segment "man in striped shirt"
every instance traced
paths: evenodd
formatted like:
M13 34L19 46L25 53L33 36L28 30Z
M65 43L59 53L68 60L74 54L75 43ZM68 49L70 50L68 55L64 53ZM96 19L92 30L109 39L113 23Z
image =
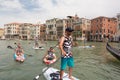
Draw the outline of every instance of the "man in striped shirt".
M60 76L60 80L62 80L64 72L64 71L68 65L69 67L69 77L71 80L75 80L72 78L72 69L74 66L74 61L72 53L72 49L71 51L72 47L72 42L73 44L72 36L71 35L74 30L70 27L67 27L65 30L65 35L62 36L60 40L59 46L61 51L61 65Z

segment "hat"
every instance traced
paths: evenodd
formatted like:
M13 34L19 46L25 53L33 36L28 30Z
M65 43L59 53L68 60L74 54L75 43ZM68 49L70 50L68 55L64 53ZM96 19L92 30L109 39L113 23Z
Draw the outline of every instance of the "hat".
M53 49L53 47L50 47L50 49Z
M75 30L70 27L68 27L64 30L70 32L74 31Z

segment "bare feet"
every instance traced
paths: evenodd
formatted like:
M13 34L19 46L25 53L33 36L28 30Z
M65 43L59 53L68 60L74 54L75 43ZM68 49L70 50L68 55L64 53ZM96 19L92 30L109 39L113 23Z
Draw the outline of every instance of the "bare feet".
M69 78L70 80L74 80L74 78L70 77Z

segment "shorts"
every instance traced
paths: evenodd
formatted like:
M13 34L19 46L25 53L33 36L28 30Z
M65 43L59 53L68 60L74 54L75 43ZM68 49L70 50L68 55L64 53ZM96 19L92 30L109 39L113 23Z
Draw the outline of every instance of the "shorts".
M73 57L71 57L67 58L61 57L61 70L65 70L67 66L72 67L70 68L74 67L74 61Z

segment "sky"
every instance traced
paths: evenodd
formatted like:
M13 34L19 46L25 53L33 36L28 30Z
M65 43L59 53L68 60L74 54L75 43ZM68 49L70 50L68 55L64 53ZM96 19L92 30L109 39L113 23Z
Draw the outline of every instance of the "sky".
M99 16L114 17L116 17L117 14L120 13L120 0L0 0L0 27L3 27L4 29L4 24L15 22L22 23L31 23L35 24L40 23L42 24L45 23L46 20L54 18L58 18L62 19L67 17L68 15L70 16L74 16L76 13L80 18L84 18L91 19L95 18Z

